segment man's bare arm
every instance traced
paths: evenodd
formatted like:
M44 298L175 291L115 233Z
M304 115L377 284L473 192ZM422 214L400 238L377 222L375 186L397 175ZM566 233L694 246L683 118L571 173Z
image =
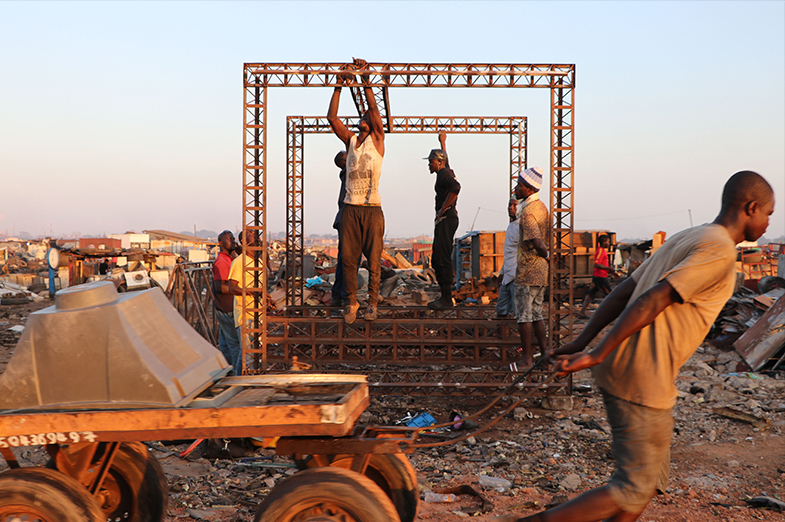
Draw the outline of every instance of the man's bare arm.
M617 286L601 303L596 311L575 340L549 352L548 357L579 352L585 349L588 345L607 325L616 320L626 307L637 285L634 279L630 277Z
M560 356L557 371L571 373L594 366L600 363L610 354L625 340L653 322L659 314L669 306L682 301L678 293L667 281L663 280L638 297L631 305L625 308L610 331L591 352Z
M350 139L353 134L346 127L337 115L340 100L341 88L337 86L334 90L330 103L327 116L328 121L334 133L348 148Z
M361 75L365 96L368 107L369 124L371 128L371 134L378 152L383 156L384 154L384 126L375 98L373 91L369 84L370 82L370 75L366 72ZM366 60L354 58L354 64L359 70L367 67Z
M547 259L548 253L547 247L544 242L541 238L535 238L531 240L531 241L534 248L537 253L542 257Z
M441 150L447 152L446 146L446 142L447 132L444 130L440 130L438 134L438 138ZM451 169L449 162L449 155L447 155L445 165L446 168Z

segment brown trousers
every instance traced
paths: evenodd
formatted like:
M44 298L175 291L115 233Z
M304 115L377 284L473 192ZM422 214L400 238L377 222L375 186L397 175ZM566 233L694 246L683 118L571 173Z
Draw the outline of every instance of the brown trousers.
M340 239L342 247L342 258L344 270L345 284L350 304L357 304L357 264L361 254L365 256L368 262L369 280L368 284L369 306L376 306L378 299L381 270L380 266L385 224L381 206L360 206L346 204L343 210L341 221Z

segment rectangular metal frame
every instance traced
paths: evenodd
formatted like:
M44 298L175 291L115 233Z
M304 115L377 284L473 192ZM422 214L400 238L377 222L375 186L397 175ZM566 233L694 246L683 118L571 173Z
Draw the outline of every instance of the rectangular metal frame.
M551 90L550 155L550 175L552 230L550 249L549 343L552 347L572 337L572 263L575 64L455 64L369 63L364 71L369 77L368 86L375 89L397 87L487 88L546 88ZM348 71L349 63L245 63L244 68L244 101L243 142L244 150L243 213L243 232L257 231L261 242L257 247L244 247L244 252L253 256L252 286L263 290L254 294L254 307L248 311L253 318L250 325L243 324L243 352L247 353L249 346L261 354L260 364L265 368L267 363L263 347L267 345L266 306L266 272L263 265L266 248L266 187L267 89L273 87L334 87L347 84L337 78ZM362 86L356 79L348 85L355 88Z

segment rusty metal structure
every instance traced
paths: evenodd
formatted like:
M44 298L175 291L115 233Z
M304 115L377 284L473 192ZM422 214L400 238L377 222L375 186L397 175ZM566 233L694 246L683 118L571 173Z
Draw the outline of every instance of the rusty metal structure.
M367 85L374 89L389 132L394 132L396 119L390 116L387 91L392 87L449 88L537 88L550 90L550 206L553 224L550 248L549 340L553 346L571 337L573 194L575 65L571 64L450 64L370 63L363 71L369 78ZM243 323L243 353L256 355L258 366L255 371L271 369L293 355L283 340L293 332L310 330L306 337L328 335L314 330L323 322L310 319L304 309L292 308L290 316L279 318L266 315L266 274L263 254L266 250L267 118L267 89L275 87L335 87L340 85L352 87L358 112L362 113L364 108L357 95L361 86L357 77L347 84L337 77L347 74L348 63L247 63L244 67L244 124L243 232L259 234L260 245L244 247L244 253L253 258L250 281L243 283L262 290L253 294L254 306L244 309L252 318L250 324ZM430 349L418 338L419 349L406 350L404 317L384 318L388 311L380 310L382 317L358 336L357 361L376 362L375 353L387 352L386 358ZM459 348L452 347L458 339L443 326L435 326L435 331L445 332L447 349L434 348L450 362L484 361L477 339ZM296 211L302 207L302 177L289 174L289 235L302 238L302 221L297 221ZM302 169L302 138L306 130L297 129L297 121L290 119L292 126L289 130L290 171ZM375 348L359 338L374 339L388 331L390 349ZM308 356L321 360L329 359L335 353L328 350L312 352ZM503 346L492 336L482 337L484 345ZM502 348L495 360L502 364L509 357ZM423 317L413 319L422 323L439 317ZM470 318L476 329L480 318ZM344 331L342 335L352 338L353 333ZM291 303L299 302L295 291Z
M304 251L303 216L304 134L332 134L332 129L325 117L288 116L287 121L287 194L287 273L291 275L291 283L287 290L287 306L302 306L304 281L302 256ZM518 175L527 165L527 117L465 117L401 116L403 117L385 118L388 126L387 133L412 134L436 134L441 130L457 134L509 134L509 183L511 192ZM349 128L355 128L359 119L343 117L342 122ZM364 105L358 104L358 112L364 109Z
M218 346L218 324L213 312L214 302L212 264L207 262L188 262L175 265L173 270L165 293L170 302L185 320L212 345Z

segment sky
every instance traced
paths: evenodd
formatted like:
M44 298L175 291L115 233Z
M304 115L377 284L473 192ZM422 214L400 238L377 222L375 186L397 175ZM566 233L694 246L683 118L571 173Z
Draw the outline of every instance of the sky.
M737 170L757 170L774 186L777 203L766 238L785 235L785 3L779 1L559 2L70 2L0 1L0 233L63 236L90 236L158 228L174 231L240 229L242 221L243 64L249 62L347 62L358 56L372 62L449 63L575 63L574 229L610 229L620 238L649 238L659 230L668 234L715 219L724 182ZM390 89L390 112L396 116L524 116L528 118L528 161L549 173L549 91L545 89L398 89ZM460 235L470 230L504 230L507 222L509 137L450 135L447 142L450 163L463 187L458 202ZM388 135L380 188L388 238L432 234L434 210L433 178L422 158L438 145L435 135ZM268 232L286 230L286 116L325 116L332 90L328 88L272 88L268 90ZM329 234L337 206L338 172L331 160L343 144L333 135L305 136L305 234ZM355 114L348 90L343 93L339 115Z

